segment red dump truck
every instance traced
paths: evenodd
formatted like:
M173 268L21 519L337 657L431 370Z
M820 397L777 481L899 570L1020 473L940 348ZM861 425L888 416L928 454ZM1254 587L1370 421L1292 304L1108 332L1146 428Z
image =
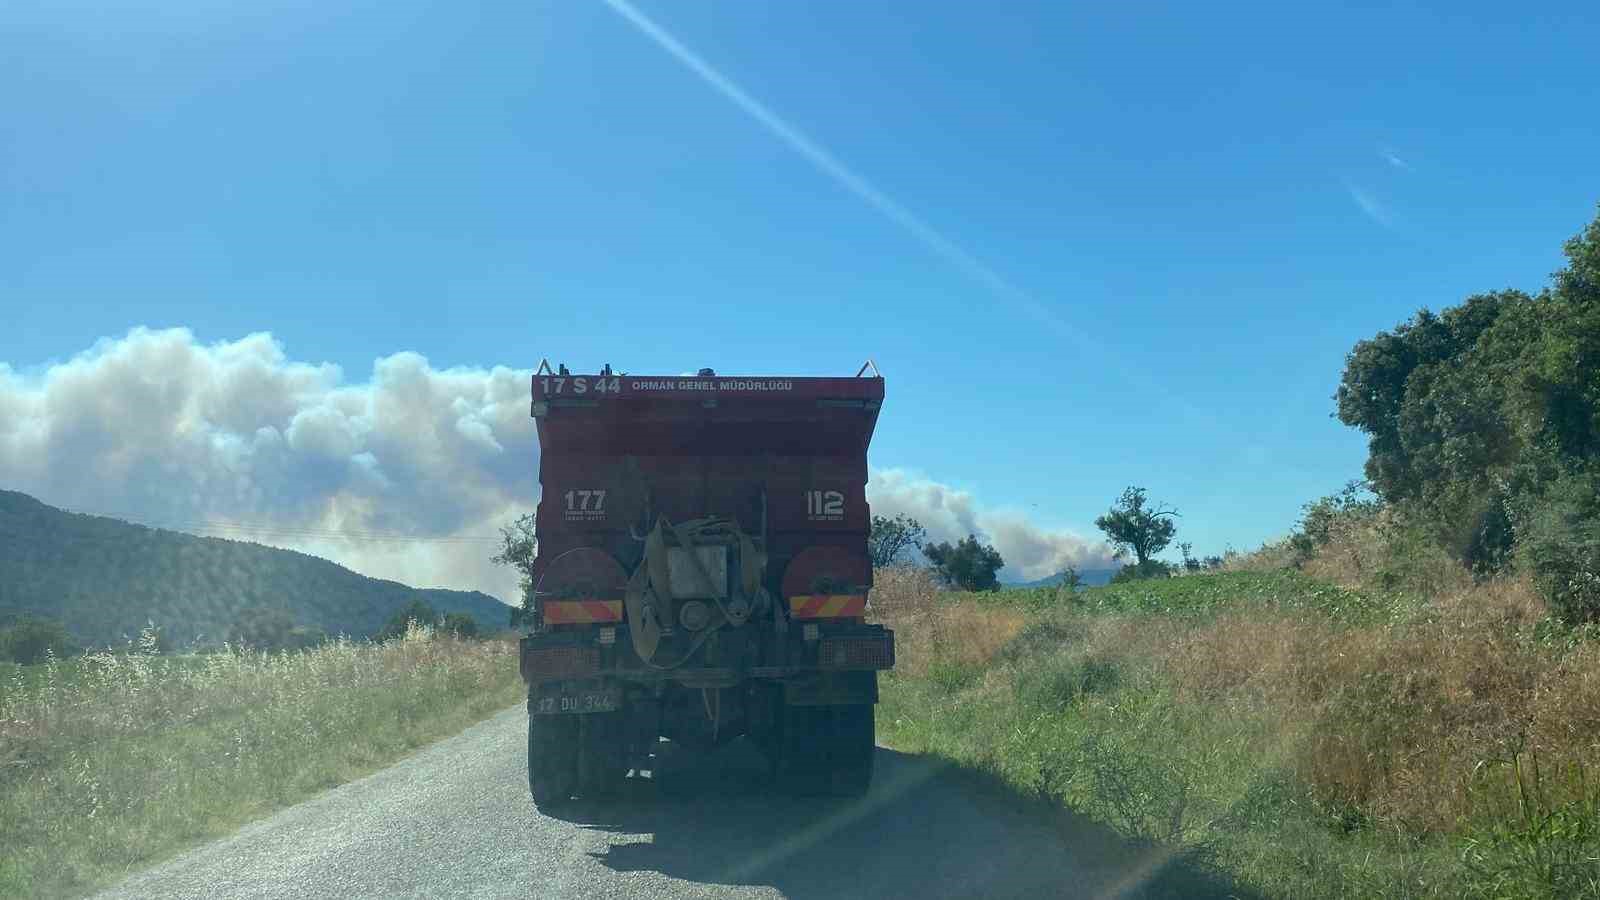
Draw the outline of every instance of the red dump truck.
M860 794L871 780L878 671L894 666L893 631L864 621L872 573L868 555L867 451L885 391L877 370L851 378L726 377L703 368L698 375L574 374L542 364L532 380L532 406L541 452L532 602L520 648L521 673L528 686L528 764L530 789L538 805L605 793L634 771L650 770L660 738L703 750L746 735L765 753L779 782L806 792Z

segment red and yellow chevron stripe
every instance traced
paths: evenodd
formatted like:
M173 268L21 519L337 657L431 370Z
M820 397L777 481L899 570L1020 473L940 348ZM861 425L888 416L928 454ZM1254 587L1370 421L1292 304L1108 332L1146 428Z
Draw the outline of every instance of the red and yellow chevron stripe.
M866 595L797 595L789 598L791 618L859 618L865 615Z
M623 602L619 600L610 601L604 600L584 599L579 600L545 601L542 606L543 618L546 625L587 624L605 622L617 622L623 619Z

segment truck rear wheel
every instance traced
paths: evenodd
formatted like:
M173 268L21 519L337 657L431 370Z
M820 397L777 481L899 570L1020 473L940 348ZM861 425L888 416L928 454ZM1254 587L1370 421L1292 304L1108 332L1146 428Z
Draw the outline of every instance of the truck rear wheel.
M530 715L528 730L528 772L530 791L536 806L545 807L569 800L577 787L578 775L578 724L574 715Z

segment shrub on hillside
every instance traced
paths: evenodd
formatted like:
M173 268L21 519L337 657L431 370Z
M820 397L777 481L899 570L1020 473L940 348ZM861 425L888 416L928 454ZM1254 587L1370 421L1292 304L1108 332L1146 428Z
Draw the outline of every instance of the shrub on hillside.
M1329 531L1326 543L1314 546L1308 558L1293 547L1293 537L1279 545L1279 560L1309 575L1347 587L1408 595L1417 598L1437 597L1471 588L1476 578L1435 539L1429 527L1403 504L1384 506L1370 516L1341 516Z
M1294 551L1294 563L1298 567L1313 558L1319 549L1372 523L1382 508L1381 501L1372 495L1365 481L1354 480L1347 483L1339 493L1326 496L1305 505L1299 526L1288 540Z
M1124 566L1112 577L1111 583L1116 584L1154 578L1166 578L1174 574L1173 566L1160 560L1149 559L1142 562Z
M25 665L41 663L51 654L57 658L77 653L79 649L68 634L63 624L56 620L24 615L14 620L0 628L0 661L10 661Z
M404 637L414 623L419 626L432 626L439 622L439 616L432 607L420 600L413 600L393 615L385 625L373 638L378 641L387 641Z

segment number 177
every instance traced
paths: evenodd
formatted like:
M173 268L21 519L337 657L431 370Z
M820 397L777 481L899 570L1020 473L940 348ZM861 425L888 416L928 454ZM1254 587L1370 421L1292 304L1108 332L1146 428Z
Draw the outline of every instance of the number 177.
M567 511L587 511L602 512L607 490L573 490L565 494Z

